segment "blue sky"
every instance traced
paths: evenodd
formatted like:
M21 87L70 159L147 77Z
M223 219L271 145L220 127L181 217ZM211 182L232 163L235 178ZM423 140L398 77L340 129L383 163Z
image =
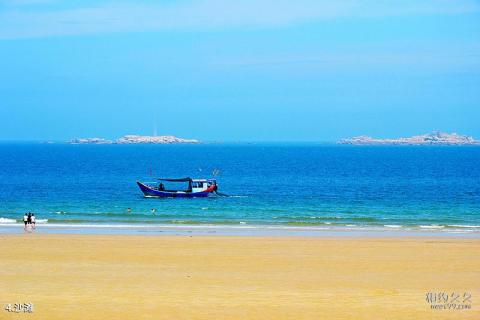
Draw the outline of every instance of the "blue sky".
M316 0L286 1L282 0L230 1L221 0L113 1L0 0L0 140L64 140L76 137L97 137L116 138L126 134L152 134L156 124L158 134L169 134L208 141L334 141L341 138L364 134L380 137L406 136L438 130L472 135L480 138L480 1L464 0L383 1L363 0L328 1Z

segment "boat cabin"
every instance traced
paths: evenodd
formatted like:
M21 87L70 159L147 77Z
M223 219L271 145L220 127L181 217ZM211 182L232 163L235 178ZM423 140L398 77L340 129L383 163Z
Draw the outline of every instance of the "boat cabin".
M202 179L182 178L176 179L164 178L160 178L158 184L155 189L161 191L174 192L179 191L196 193L197 192L202 192L206 190L211 186L216 185L216 181L213 179ZM183 184L184 188L179 187L178 183L186 183L188 184Z

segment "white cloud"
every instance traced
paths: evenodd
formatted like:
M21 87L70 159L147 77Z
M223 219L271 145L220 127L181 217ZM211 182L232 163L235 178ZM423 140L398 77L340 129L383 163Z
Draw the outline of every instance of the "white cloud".
M12 5L0 12L0 39L70 35L132 31L198 30L208 30L226 28L249 28L285 26L301 22L340 18L362 18L383 16L406 15L454 14L480 11L480 4L473 0L434 0L416 1L408 0L400 1L346 0L342 1L304 0L291 1L283 0L246 0L242 1L208 0L169 2L162 4L156 4L125 2L106 2L86 7L63 9L53 9L51 3L44 9L38 7L41 0L17 0L20 4L28 1L37 3L36 10L26 10L19 6ZM10 0L11 5L16 0Z

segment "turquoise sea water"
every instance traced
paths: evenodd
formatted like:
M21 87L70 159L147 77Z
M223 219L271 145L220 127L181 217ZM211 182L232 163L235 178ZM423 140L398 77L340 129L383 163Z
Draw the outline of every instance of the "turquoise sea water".
M181 145L79 145L24 143L2 143L0 147L0 226L20 222L24 212L33 211L41 223L51 225L166 225L286 226L363 228L367 227L480 230L480 147L363 147L307 144ZM215 167L222 171L217 178L220 191L232 196L191 199L145 199L134 181L152 181L156 177L189 177L210 178Z

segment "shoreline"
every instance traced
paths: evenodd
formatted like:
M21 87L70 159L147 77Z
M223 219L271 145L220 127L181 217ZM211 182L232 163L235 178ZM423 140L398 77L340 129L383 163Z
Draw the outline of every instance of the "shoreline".
M411 227L387 226L380 227L368 226L297 226L275 225L213 225L203 224L199 225L177 224L57 224L39 223L33 233L42 234L73 234L112 235L156 235L160 236L177 235L222 236L263 237L333 237L376 238L435 237L480 239L480 228L473 226L452 227L446 228L439 226ZM28 233L24 230L23 224L17 223L2 223L0 227L0 235Z

